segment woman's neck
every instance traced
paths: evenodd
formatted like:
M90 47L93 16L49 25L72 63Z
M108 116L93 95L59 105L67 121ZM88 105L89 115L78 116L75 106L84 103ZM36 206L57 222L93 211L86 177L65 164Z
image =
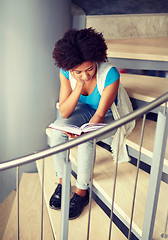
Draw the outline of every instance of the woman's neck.
M87 96L91 94L94 90L96 86L97 82L96 73L95 75L89 82L85 82L83 89L81 94L85 96Z

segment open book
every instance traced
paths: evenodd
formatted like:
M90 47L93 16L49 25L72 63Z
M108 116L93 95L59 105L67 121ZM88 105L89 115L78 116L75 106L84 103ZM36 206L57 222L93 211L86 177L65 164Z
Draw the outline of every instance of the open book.
M65 132L77 135L81 135L81 134L96 130L103 127L107 125L108 124L102 123L88 123L84 124L80 127L73 125L64 125L51 123L49 126L49 128L62 131Z

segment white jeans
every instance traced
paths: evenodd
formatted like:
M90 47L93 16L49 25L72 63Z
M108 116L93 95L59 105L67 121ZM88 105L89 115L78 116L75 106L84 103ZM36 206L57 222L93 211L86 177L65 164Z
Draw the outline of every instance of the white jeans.
M77 164L77 176L76 187L84 190L88 188L89 182L91 177L93 149L93 140L91 140L87 142L79 145L78 147ZM62 118L61 116L54 122L56 123L67 124L71 124L79 126L79 127L85 123L88 123L94 114L96 110L89 107L89 105L82 103L78 103L75 109L69 118ZM53 154L53 158L55 167L56 175L60 178L62 178L63 174L63 164L66 159L66 151L64 151L54 155ZM52 147L68 141L68 136L64 133L60 131L54 130L51 131L51 136L50 147ZM114 121L111 110L109 110L106 115L104 121L105 122L110 120L112 123L113 119Z

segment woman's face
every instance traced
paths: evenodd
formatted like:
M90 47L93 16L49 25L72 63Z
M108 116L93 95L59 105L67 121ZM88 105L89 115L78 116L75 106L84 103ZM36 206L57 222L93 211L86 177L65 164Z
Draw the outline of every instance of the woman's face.
M94 62L86 61L88 62L85 62L70 70L71 75L77 80L84 81L88 82L89 81L94 77L97 71L96 63Z

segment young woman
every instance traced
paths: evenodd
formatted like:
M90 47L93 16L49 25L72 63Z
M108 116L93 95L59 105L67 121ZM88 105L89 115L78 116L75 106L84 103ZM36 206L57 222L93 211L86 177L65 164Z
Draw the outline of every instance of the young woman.
M111 108L114 102L117 107L118 101L118 95L120 74L116 68L107 62L107 47L102 34L97 32L91 28L78 30L70 30L65 33L62 39L57 42L54 49L53 54L56 64L60 69L60 81L59 108L61 115L56 121L56 123L69 124L80 126L86 123L94 123L111 122L114 120ZM89 202L89 197L88 188L91 175L92 158L93 150L93 142L92 140L78 146L78 160L76 190L74 195L70 201L69 220L78 217L81 213L83 209ZM62 182L63 170L63 163L66 157L66 152L62 152L53 156L56 174L59 179L59 183L49 202L51 208L56 209L61 209L61 203ZM76 137L75 135L64 133L60 131L52 130L50 147L52 147L67 141L69 137Z

